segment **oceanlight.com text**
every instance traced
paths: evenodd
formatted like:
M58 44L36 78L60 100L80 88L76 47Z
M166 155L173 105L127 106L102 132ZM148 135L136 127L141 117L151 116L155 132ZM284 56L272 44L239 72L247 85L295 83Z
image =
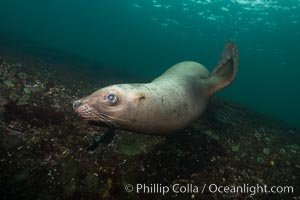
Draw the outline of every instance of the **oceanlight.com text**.
M138 194L140 193L147 194L160 194L164 195L168 193L175 193L179 194L181 193L200 194L205 192L214 193L235 194L233 193L248 194L252 196L258 194L291 194L295 192L293 186L270 186L257 184L255 185L244 184L240 185L232 185L224 186L226 185L208 184L203 184L202 186L191 184L182 185L180 184L175 184L170 186L156 183L158 184L135 184L137 185L127 184L125 187L126 192L134 192Z

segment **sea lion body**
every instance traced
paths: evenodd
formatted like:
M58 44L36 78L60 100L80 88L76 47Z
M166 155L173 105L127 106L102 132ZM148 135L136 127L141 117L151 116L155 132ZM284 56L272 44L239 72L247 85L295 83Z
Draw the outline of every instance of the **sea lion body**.
M222 55L222 58L215 70L210 74L208 70L202 65L196 62L188 61L179 63L170 68L164 73L149 83L141 84L122 84L112 85L101 89L86 97L74 102L73 107L86 121L97 123L110 127L118 128L139 133L154 134L165 134L175 132L184 128L199 117L204 111L210 96L219 90L231 83L235 76L237 70L238 60L238 55L236 46L232 43L228 43Z

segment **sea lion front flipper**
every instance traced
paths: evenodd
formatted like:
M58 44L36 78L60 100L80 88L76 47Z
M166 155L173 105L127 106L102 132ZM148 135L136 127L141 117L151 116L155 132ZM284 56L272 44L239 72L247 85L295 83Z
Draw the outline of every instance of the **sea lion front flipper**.
M212 121L217 121L224 124L235 126L239 125L245 121L247 116L247 113L243 111L243 109L237 105L224 101L220 99L212 98L209 102L207 108L207 117Z
M93 136L91 144L85 149L89 152L92 152L96 150L99 146L101 144L105 144L107 145L111 143L115 135L115 129L113 128L108 128L104 133L104 134L99 135L101 134L95 133Z
M217 92L218 91L229 85L234 79L238 69L238 65L239 59L238 49L235 43L231 42L228 42L225 47L222 53L221 58L214 70L211 73L209 79L209 83L210 87L209 90L209 94L210 96Z

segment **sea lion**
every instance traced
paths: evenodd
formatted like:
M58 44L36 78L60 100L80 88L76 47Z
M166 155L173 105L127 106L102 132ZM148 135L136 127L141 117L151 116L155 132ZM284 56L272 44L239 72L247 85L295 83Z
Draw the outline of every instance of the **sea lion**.
M205 110L209 97L218 91L227 86L233 81L236 75L238 67L238 50L236 45L232 42L228 42L223 50L221 58L215 69L211 73L202 65L196 62L190 61L181 62L173 66L161 75L149 83L141 84L118 84L105 87L95 92L88 96L75 101L73 105L74 110L86 121L103 126L116 128L140 133L151 134L166 134L178 131L184 128L199 117Z

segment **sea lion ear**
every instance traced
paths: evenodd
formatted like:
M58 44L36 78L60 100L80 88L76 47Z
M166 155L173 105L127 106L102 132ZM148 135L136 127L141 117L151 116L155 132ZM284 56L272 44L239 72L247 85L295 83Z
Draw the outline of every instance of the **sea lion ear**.
M210 87L209 90L209 95L212 95L218 91L229 85L234 79L236 75L238 68L239 57L238 53L238 49L235 43L231 42L228 42L225 47L222 53L221 58L214 70L211 73L209 79L209 83Z
M136 102L141 102L146 99L146 95L142 93L138 93L138 95L137 93L134 99Z

